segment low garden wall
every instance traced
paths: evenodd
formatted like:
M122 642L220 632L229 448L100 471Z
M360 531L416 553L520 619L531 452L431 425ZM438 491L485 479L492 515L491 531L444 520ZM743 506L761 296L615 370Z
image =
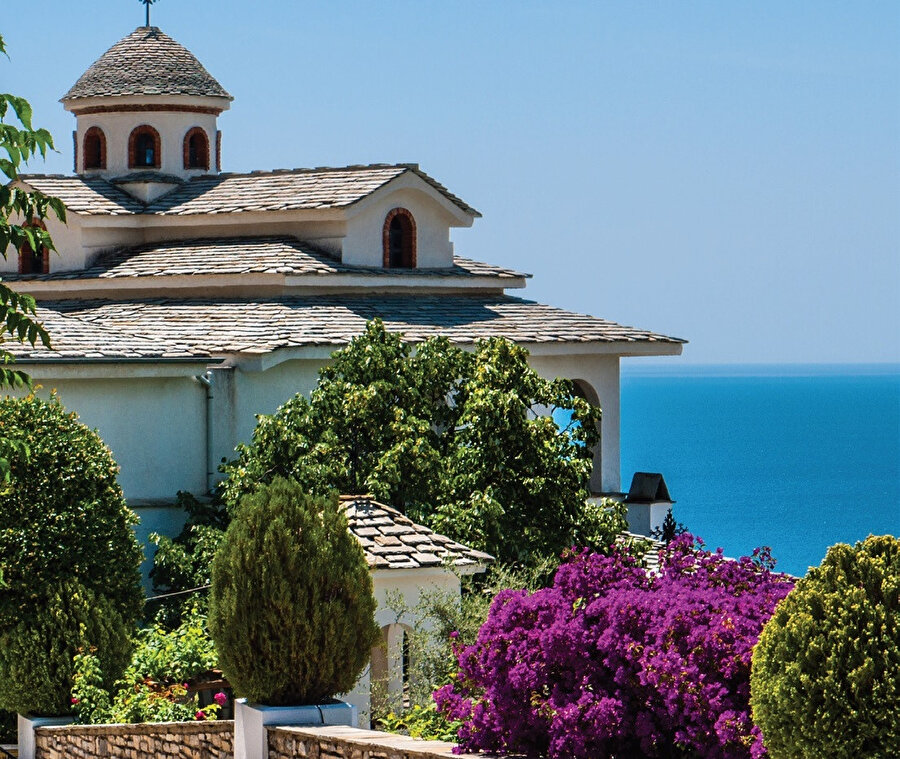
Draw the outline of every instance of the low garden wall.
M370 759L431 759L455 757L469 757L475 759L475 755L468 754L460 755L452 753L453 744L435 741L423 741L404 736L369 730L335 726L331 727L280 727L268 729L269 759Z
M109 757L113 759L233 759L234 722L222 720L180 723L161 723L44 727L35 730L35 759L92 759L96 757Z
M234 722L221 720L199 722L45 727L35 730L35 759L93 759L98 756L113 759L233 759ZM452 753L453 744L434 741L424 741L382 732L345 727L279 727L268 729L269 759L432 759L456 757L475 759L473 755L456 755Z

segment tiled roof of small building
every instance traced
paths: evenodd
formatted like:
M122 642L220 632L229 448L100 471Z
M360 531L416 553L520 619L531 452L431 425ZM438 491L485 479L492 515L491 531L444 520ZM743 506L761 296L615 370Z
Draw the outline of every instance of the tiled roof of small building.
M335 274L350 274L376 277L390 275L437 277L467 277L524 278L530 276L513 270L459 257L454 257L453 266L440 269L417 269L401 270L345 265L314 245L289 237L250 237L213 238L182 241L168 241L118 249L103 254L87 269L31 275L6 275L6 280L17 281L23 280L40 281L132 278L144 277L235 275L257 273L280 274L295 276Z
M480 213L413 164L374 164L364 166L328 167L244 173L225 173L194 178L146 205L136 200L111 182L101 178L63 175L21 175L20 179L42 193L60 198L71 212L83 215L113 215L144 214L172 216L346 208L368 196L392 180L407 172L415 174L466 213L478 217Z
M347 515L350 531L362 545L370 569L413 569L449 565L461 568L482 568L494 559L490 555L467 547L412 521L396 509L376 502L369 496L342 496L341 501Z
M136 96L173 95L206 96L233 99L228 93L209 73L193 54L180 44L156 27L139 27L108 50L85 72L63 97L63 101L84 98L112 96Z
M457 344L471 344L480 339L501 336L526 345L548 343L682 343L682 340L509 296L385 295L362 296L331 295L250 300L234 299L139 299L118 301L98 300L67 300L39 303L42 317L47 310L136 338L140 345L151 339L159 350L178 351L185 345L199 353L221 354L236 353L265 354L284 348L316 346L341 347L363 332L368 319L381 318L389 331L402 332L406 341L416 343L441 334ZM54 339L65 340L68 320L58 326ZM10 341L5 347L20 356L21 346Z

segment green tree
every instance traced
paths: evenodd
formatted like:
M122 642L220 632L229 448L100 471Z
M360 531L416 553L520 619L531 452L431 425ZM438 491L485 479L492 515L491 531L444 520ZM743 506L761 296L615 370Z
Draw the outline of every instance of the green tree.
M751 699L754 721L760 728L772 759L856 759L884 759L900 756L900 555L900 539L889 536L870 537L852 547L843 543L831 547L820 567L812 568L777 608L764 628L753 652L751 674Z
M438 531L509 562L534 562L547 555L555 555L575 543L607 548L615 531L625 528L621 515L586 505L591 467L591 447L597 443L600 411L575 395L572 383L564 379L544 380L527 365L528 351L501 338L478 342L473 352L462 351L443 338L432 338L413 349L376 319L323 369L309 400L298 394L273 415L261 417L250 444L239 447L237 459L224 467L223 499L232 511L243 496L277 476L294 479L311 492L369 493ZM572 423L561 431L549 414L556 409L572 409Z
M375 603L372 582L361 546L349 532L346 516L336 497L312 498L296 483L278 477L252 494L244 497L213 561L209 627L219 653L221 668L238 693L251 700L273 705L316 704L352 689L380 635L374 620Z
M26 99L6 93L0 93L0 173L7 178L0 188L0 253L6 258L8 248L19 249L27 245L31 250L56 250L51 237L40 222L52 214L63 222L66 217L64 204L59 199L14 186L20 167L36 154L45 157L48 150L53 149L52 137L46 129L34 129L32 122L32 109ZM0 388L30 386L28 374L9 366L14 356L2 346L5 337L34 345L39 340L49 348L49 336L36 318L36 304L31 296L15 291L0 281ZM0 433L0 479L8 479L9 469L8 458L16 443ZM0 53L6 54L4 42L0 35Z

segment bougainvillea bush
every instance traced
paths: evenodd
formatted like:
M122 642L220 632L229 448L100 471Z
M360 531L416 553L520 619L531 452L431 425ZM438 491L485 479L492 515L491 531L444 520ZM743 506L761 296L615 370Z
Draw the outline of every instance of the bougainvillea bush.
M607 556L573 551L559 568L552 587L532 593L510 590L498 594L474 645L458 648L459 671L453 683L435 692L435 701L447 717L464 721L459 733L460 748L560 758L633 757L728 759L765 756L758 729L750 722L749 677L752 646L779 601L792 589L791 580L772 571L774 563L765 549L734 562L696 546L692 535L677 537L663 553L659 576L649 576L636 558L618 549Z

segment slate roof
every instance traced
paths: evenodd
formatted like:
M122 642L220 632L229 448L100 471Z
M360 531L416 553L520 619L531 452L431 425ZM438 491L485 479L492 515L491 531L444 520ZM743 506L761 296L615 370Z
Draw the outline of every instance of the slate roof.
M345 265L314 245L286 236L213 238L162 242L118 249L102 254L89 268L46 274L6 275L7 281L60 281L152 277L236 275L256 273L280 274L293 276L345 274L378 277L393 275L420 277L494 277L503 279L524 278L531 276L517 271L455 256L452 267L437 269L417 269L401 270Z
M372 569L411 569L442 566L448 564L457 567L482 568L494 559L490 555L467 547L412 521L396 509L374 501L370 496L342 496L341 501L347 514L350 532L357 538L363 548L367 562Z
M177 353L187 346L188 351L218 355L233 353L265 354L283 348L314 346L341 347L363 332L367 320L380 316L389 330L403 333L406 341L415 343L440 334L460 345L472 344L479 339L500 336L528 345L552 343L682 343L682 340L509 296L403 295L329 295L251 300L205 298L108 300L40 302L42 319L47 310L69 318L50 328L51 337L60 344L68 340L69 325L80 321L115 331L125 343L133 336L135 351L140 351L149 339L157 352ZM3 346L19 356L22 346L10 341ZM28 358L40 358L40 349L35 349ZM84 349L99 350L95 344Z
M63 97L63 101L94 97L138 95L180 95L216 97L233 99L228 93L209 73L193 54L157 27L138 27L135 31L115 44L93 63Z
M60 198L71 212L83 215L117 215L140 214L168 216L189 216L205 214L233 214L251 212L346 208L368 196L392 180L407 172L415 174L466 213L477 217L481 214L424 172L415 164L374 164L354 166L231 173L195 177L163 196L146 205L135 199L109 181L101 178L63 175L20 175L20 179L42 193Z

